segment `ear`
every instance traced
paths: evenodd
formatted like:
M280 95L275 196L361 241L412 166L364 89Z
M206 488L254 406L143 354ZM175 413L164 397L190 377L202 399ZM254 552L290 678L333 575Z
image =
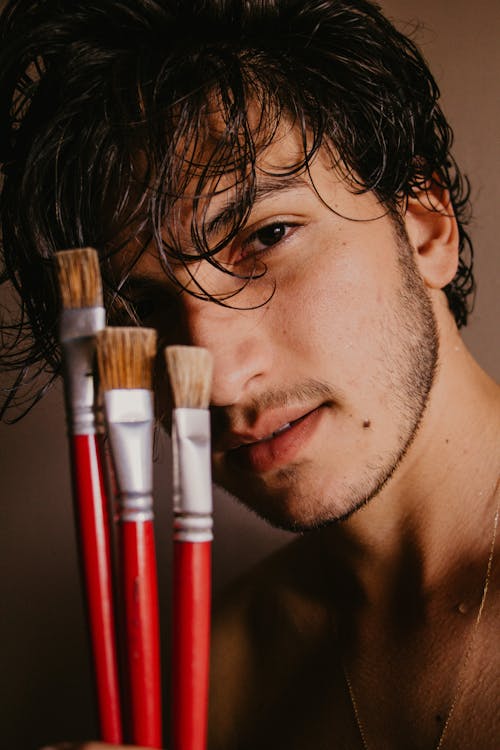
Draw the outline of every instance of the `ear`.
M433 181L427 189L419 191L414 197L409 197L405 217L406 230L410 243L417 253L417 263L424 281L429 288L440 289L449 284L455 275L458 264L458 256L459 234L456 220L448 191Z

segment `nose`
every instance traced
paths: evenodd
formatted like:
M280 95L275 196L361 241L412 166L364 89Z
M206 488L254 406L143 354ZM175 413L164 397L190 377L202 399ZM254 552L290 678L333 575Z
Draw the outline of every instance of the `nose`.
M187 341L192 345L206 348L212 353L214 360L214 368L212 392L212 405L217 406L228 406L237 404L262 389L266 381L266 377L272 370L272 347L267 322L267 310L265 306L255 309L234 309L229 301L226 307L208 299L198 299L186 293L183 302Z

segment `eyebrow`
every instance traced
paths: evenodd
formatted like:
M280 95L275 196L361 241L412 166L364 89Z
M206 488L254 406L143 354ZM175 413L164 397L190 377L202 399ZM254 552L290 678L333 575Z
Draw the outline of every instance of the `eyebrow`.
M290 176L281 176L265 177L257 183L252 204L252 208L262 201L267 197L304 187L311 188L311 182L302 175L294 175ZM230 200L223 208L206 222L204 229L205 236L209 239L219 232L232 226L235 218L238 214L240 207L238 200Z

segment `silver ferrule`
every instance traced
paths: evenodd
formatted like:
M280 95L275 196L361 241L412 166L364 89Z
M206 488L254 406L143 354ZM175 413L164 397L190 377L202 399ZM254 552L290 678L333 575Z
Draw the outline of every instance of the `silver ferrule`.
M144 389L116 389L104 392L104 401L106 420L114 469L119 492L118 503L118 518L122 521L144 521L153 519L153 428L154 424L153 399L151 391Z
M192 515L185 516L181 515L174 515L173 536L174 541L189 542L208 542L213 540L213 520L212 515L202 515L198 516Z
M139 494L124 492L119 494L117 512L117 520L123 522L131 521L136 522L153 520L154 515L153 506L153 494Z
M63 310L60 323L60 339L62 352L67 421L69 433L79 435L96 433L96 424L94 406L95 395L94 378L94 364L97 332L103 329L105 325L105 311L103 307L68 309Z
M212 501L210 441L210 426L209 413L207 409L178 408L173 411L172 437L174 466L173 473L174 538L185 541L209 541L212 537L212 524L211 519L213 506Z

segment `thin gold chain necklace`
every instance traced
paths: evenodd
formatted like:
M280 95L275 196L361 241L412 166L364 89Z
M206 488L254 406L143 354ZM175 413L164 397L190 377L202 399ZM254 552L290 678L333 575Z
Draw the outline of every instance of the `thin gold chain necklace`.
M462 690L469 660L472 653L475 640L484 609L491 576L500 511L500 493L494 514L493 531L481 599L478 610L469 638L467 647L458 673L455 691L440 735L434 750L441 750L452 718ZM357 727L364 750L370 750L361 718L353 687L346 668L342 661L342 668L344 677L348 690L351 704ZM500 485L500 478L498 479L492 497L496 495Z

